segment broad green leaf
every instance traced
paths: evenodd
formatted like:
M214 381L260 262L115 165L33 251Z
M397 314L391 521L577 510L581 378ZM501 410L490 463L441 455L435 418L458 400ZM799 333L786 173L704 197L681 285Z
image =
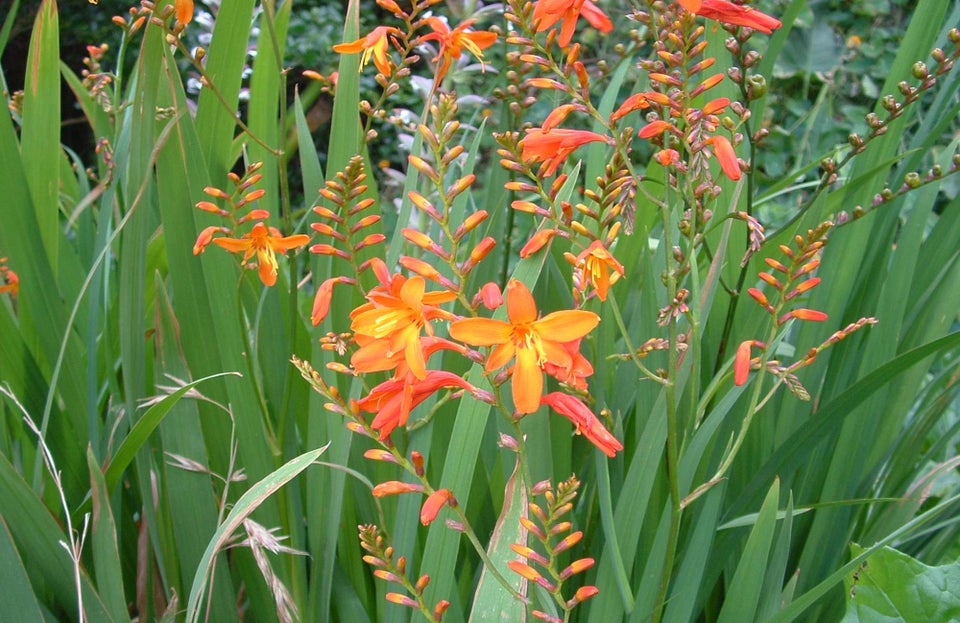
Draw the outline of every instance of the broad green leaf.
M935 621L951 621L960 620L960 563L956 562L947 565L932 567L890 547L884 547L867 558L860 566L845 577L846 611L842 623L879 623L884 621L910 623L925 623ZM856 557L865 550L854 543L851 547L851 554Z
M3 589L0 593L0 612L9 613L16 613L20 621L39 621L43 619L34 589L31 584L22 558L17 550L11 533L1 512L0 515L0 585Z
M731 623L754 620L761 593L777 521L780 487L779 479L776 479L770 489L758 515L757 521L748 538L747 543L728 589L728 598L725 600L719 616L718 623Z
M518 460L505 489L503 506L487 548L487 554L499 573L505 577L519 593L525 594L527 581L506 566L509 561L518 560L518 555L510 548L511 544L527 545L527 531L520 522L520 518L527 516L527 487L520 472L521 464ZM474 597L469 619L470 623L483 623L497 621L513 623L524 623L526 619L526 607L506 590L497 578L492 575L488 567L484 566Z

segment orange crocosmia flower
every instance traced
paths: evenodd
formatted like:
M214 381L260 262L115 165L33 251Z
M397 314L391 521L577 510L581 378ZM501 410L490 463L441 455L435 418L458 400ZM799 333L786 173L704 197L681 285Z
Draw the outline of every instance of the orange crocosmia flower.
M265 286L273 286L276 282L278 267L276 252L284 253L290 250L306 245L309 241L309 236L302 234L293 235L285 237L275 228L269 228L262 222L257 222L252 230L238 239L224 237L212 239L213 243L231 252L237 253L244 252L243 261L246 262L256 253L259 269L259 277Z
M741 343L738 347L734 361L734 385L741 386L747 382L751 365L751 347L753 344L753 340L748 340Z
M700 16L727 24L752 28L766 34L772 34L773 30L780 28L782 24L780 20L765 14L751 7L734 4L726 0L677 0L685 9Z
M360 70L372 59L379 72L387 76L391 75L392 67L388 52L390 35L400 32L394 27L378 26L367 35L352 42L341 43L333 46L333 50L338 53L362 53L360 64Z
M613 31L613 22L590 0L538 0L535 5L533 16L537 32L545 31L558 22L562 22L558 43L562 47L566 47L570 42L574 33L577 21L582 16L592 26L604 34Z
M582 338L599 324L599 316L586 310L568 310L553 312L539 319L536 304L529 289L519 280L512 279L506 287L507 321L484 318L467 318L450 323L449 332L454 339L477 346L493 346L485 366L487 373L500 368L516 358L513 369L512 394L515 407L522 414L534 413L538 408L543 390L543 368L549 362L561 368L572 367L572 356L563 344Z
M731 180L736 181L741 178L741 171L734 148L730 142L726 137L719 135L715 135L706 140L710 144L714 147L715 154L723 172Z
M392 378L374 387L367 396L359 400L357 404L360 410L377 414L370 426L379 432L380 439L387 439L395 428L406 424L410 411L441 388L461 388L472 392L476 389L459 375L441 370L428 370L422 380L415 379L411 384L408 378Z
M541 402L551 407L558 413L571 421L576 427L576 433L582 434L608 457L614 457L617 451L623 450L622 444L607 430L589 407L578 398L561 392L552 392L543 396Z
M489 47L496 41L497 37L495 33L487 31L470 31L466 30L477 20L473 19L466 20L451 30L445 21L436 17L428 17L425 21L434 32L421 36L420 41L436 41L439 47L438 56L433 60L439 60L436 78L437 82L441 81L445 75L453 59L459 59L465 48L483 64L483 50Z
M520 141L521 157L524 161L529 163L542 161L548 165L544 175L548 177L553 175L571 153L581 146L590 142L607 141L607 136L584 130L567 129L557 128L545 131L541 128L527 129L527 135Z
M649 108L650 104L645 93L637 93L628 97L615 112L610 115L610 121L616 121L634 111Z
M436 319L452 319L452 315L437 306L457 297L452 291L425 292L425 280L418 276L407 278L401 275L394 275L387 286L378 286L367 293L368 302L351 312L351 328L362 347L353 355L351 362L358 371L365 372L378 370L383 368L366 368L363 363L372 359L366 355L371 350L389 357L394 353L403 352L404 358L414 375L422 380L426 374L425 360L420 342L420 333L422 329L432 336L432 328L428 321Z
M174 4L175 8L176 19L180 24L187 25L192 19L194 11L194 4L193 0L175 0Z
M605 301L609 287L624 275L624 269L622 265L599 240L595 240L583 251L577 256L576 267L582 271L584 279L580 289L584 289L586 280L596 289L597 295L601 301Z
M587 391L587 385L586 378L594 374L594 369L589 360L584 357L580 351L581 338L561 345L570 355L569 365L561 366L548 361L544 365L544 371L559 381L568 385L579 391Z
M420 519L422 525L428 525L436 518L443 506L449 503L455 503L455 499L452 492L448 489L440 489L431 494L424 502L421 508Z

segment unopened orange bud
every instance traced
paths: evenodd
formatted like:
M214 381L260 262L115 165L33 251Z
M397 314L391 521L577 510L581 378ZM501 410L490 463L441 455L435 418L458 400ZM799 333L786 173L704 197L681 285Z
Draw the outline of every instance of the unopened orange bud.
M570 113L579 108L576 104L563 104L554 109L546 118L542 125L543 132L546 133L551 129L559 125Z
M469 259L474 265L478 263L487 256L492 249L496 246L496 242L494 238L490 237L486 237L478 243L470 253Z
M420 576L415 584L415 588L417 593L421 593L425 590L428 585L430 581L430 576L426 574Z
M768 257L763 260L772 268L782 273L786 274L790 271L781 263L773 258Z
M818 277L814 277L809 279L808 279L801 283L793 290L786 295L784 299L789 300L816 287L822 280Z
M435 619L439 620L449 607L450 606L450 602L446 600L439 600L435 606L433 611Z
M565 90L566 88L563 84L555 80L544 78L531 78L526 81L527 86L535 88L542 89Z
M381 497L406 493L423 492L423 486L419 484L400 482L402 481L389 481L378 484L373 488L372 493L374 497Z
M765 272L761 272L757 274L761 280L770 285L778 290L783 290L783 285L774 276L769 273Z
M511 203L511 208L518 211L533 214L537 213L540 209L537 205L529 201L521 200L516 200Z
M221 215L227 215L228 213L220 208L216 205L211 202L207 201L201 201L196 204L196 208L204 211Z
M530 581L537 582L542 580L542 576L532 567L518 560L514 560L512 561L508 561L507 566L513 571L522 577Z
M595 586L591 586L584 586L578 589L575 594L573 600L575 605L593 597L599 593L599 589Z
M432 248L434 244L433 240L425 234L419 231L409 228L404 228L400 231L402 236L413 244L423 249L428 250Z
M739 345L735 356L734 365L734 382L736 386L741 386L747 382L751 365L751 352L752 340L748 340L743 342Z
M765 307L770 307L769 301L762 291L755 288L748 288L748 294L753 298L761 305Z
M215 187L209 186L203 189L203 192L208 195L215 198L229 200L231 196L219 189Z
M452 492L448 489L440 489L431 494L424 502L421 509L420 518L422 525L428 525L436 518L441 508L450 502L453 506L454 497Z
M419 605L416 601L409 597L395 592L390 592L385 595L385 599L393 603L409 607L414 609L418 609Z
M369 449L364 452L363 456L368 459L388 462L397 463L396 457L387 450L373 448L375 449Z
M728 98L722 97L712 100L703 106L702 113L705 115L712 115L721 112L730 104L730 100Z
M468 232L471 231L488 218L488 212L485 210L478 210L467 217L463 222L462 226L464 230Z
M519 252L520 258L526 258L540 250L545 245L558 233L558 230L551 228L539 230L524 246Z
M469 174L459 179L448 189L447 194L448 199L452 200L452 199L466 190L475 182L476 178L475 174Z
M368 215L358 220L356 224L350 229L351 233L354 233L359 230L377 223L381 220L381 216L378 214L371 214L373 215Z
M565 580L574 575L582 572L594 566L595 562L594 558L583 558L585 559L580 559L573 562L560 573L560 579Z
M358 251L363 248L384 242L386 239L386 235L381 233L374 233L366 236L358 243L353 247ZM349 258L349 254L347 254L347 259Z
M578 543L583 538L583 531L578 531L573 533L572 533L560 541L554 549L555 554L565 551Z
M237 223L240 224L253 220L264 220L270 218L270 211L263 209L254 209L249 212L245 215L237 220Z
M435 267L422 260L408 256L401 256L399 262L403 267L414 273L432 281L439 282L441 275Z
M266 193L266 189L257 189L250 192L243 196L241 200L236 203L237 207L241 207L241 206L254 201L261 199Z
M692 90L690 94L691 98L695 97L708 90L718 85L724 78L724 74L714 74L703 81Z
M794 279L802 275L810 273L818 267L820 263L820 259L814 259L804 265L790 277L794 278Z
M791 311L782 318L779 324L781 324L791 317L797 319L818 322L824 321L829 317L826 313L816 310L800 308Z
M485 308L492 310L499 308L503 303L503 298L502 293L498 285L492 282L488 282L481 287L478 296Z
M655 120L642 128L638 133L638 137L642 139L647 139L661 134L667 130L673 128L671 124L663 120Z
M411 451L411 461L413 464L417 475L422 477L425 473L424 468L424 458L422 454L418 451Z

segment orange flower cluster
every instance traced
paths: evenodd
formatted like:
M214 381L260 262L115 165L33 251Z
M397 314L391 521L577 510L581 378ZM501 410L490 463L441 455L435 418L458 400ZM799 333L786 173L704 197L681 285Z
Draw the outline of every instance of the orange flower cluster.
M827 220L816 228L808 231L807 237L795 236L796 251L785 245L780 245L779 249L788 261L787 265L771 257L764 258L765 263L771 268L772 272L760 271L759 278L779 294L776 304L772 303L760 289L751 287L747 291L751 298L767 311L775 321L777 328L792 319L820 322L827 320L827 314L821 311L800 307L796 307L788 311L783 311L792 300L807 293L820 284L821 278L809 276L820 265L819 255L826 241L826 234L833 228L833 223ZM757 347L764 351L768 345L756 340L746 340L739 345L734 361L734 385L743 385L748 379L750 369L755 365L751 355L752 348Z
M264 285L270 287L276 283L278 272L277 253L283 253L307 245L310 237L302 234L283 236L277 228L263 222L271 216L268 210L257 208L251 209L241 216L237 216L241 210L263 198L266 192L262 189L250 190L263 176L257 172L263 163L255 163L248 167L243 179L232 172L227 175L234 185L233 193L229 193L214 187L205 187L204 192L212 198L225 202L231 209L225 209L210 201L201 201L196 204L196 208L227 220L232 226L208 226L200 232L193 248L194 255L200 255L211 242L233 253L243 253L242 262L246 263L256 256L259 278ZM250 231L239 235L235 232L239 226L250 221L256 221Z
M483 63L483 51L496 42L497 36L494 32L471 30L476 19L468 19L451 29L445 20L431 15L417 21L412 18L424 7L415 2L412 13L407 13L391 0L380 1L391 13L413 25L411 32L401 32L398 28L390 26L379 26L366 35L356 40L334 45L333 51L343 54L361 53L360 70L372 59L380 74L389 77L406 62L409 54L418 45L435 42L439 49L433 60L436 64L435 82L439 84L444 78L452 63L461 58L464 49ZM400 63L395 62L390 53L391 46L403 56ZM417 35L417 31L424 27L431 29L428 33Z

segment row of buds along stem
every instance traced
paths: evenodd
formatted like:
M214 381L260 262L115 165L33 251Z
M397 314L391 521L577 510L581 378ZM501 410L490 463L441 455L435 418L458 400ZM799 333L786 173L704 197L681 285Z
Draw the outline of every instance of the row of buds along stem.
M203 200L197 203L196 208L204 212L215 215L226 221L228 225L208 226L200 232L193 249L194 255L202 254L210 242L230 252L244 254L241 261L245 264L256 256L256 263L247 265L247 268L257 268L260 280L267 287L273 286L277 280L278 270L277 253L283 253L307 245L310 237L303 234L284 236L277 228L266 224L271 215L270 211L256 206L266 194L266 190L253 188L263 177L258 172L263 162L256 162L247 167L242 177L230 171L228 177L233 186L230 193L212 186L204 187L204 193L216 201ZM251 229L241 234L239 229L249 222L254 222Z
M553 623L559 623L568 619L570 611L580 603L596 595L599 591L595 586L581 585L568 600L563 595L564 584L574 576L593 567L596 562L591 558L578 559L561 568L561 557L583 539L583 532L579 530L573 531L573 523L563 518L573 509L573 501L577 494L580 482L574 475L558 484L555 493L549 480L538 483L531 488L532 495L542 495L546 502L546 509L535 503L530 503L528 509L534 519L524 516L520 518L521 524L536 541L534 548L522 543L511 544L511 549L523 559L508 562L508 567L522 577L539 585L551 595L566 616L558 618L539 611L532 612L536 618Z
M394 560L394 550L392 546L387 545L385 537L377 526L370 524L358 526L360 544L365 553L362 559L374 568L374 576L380 579L400 586L404 592L388 592L385 597L389 601L421 612L427 620L433 623L439 623L450 604L447 600L439 600L431 609L424 600L423 593L430 581L429 575L421 575L414 583L406 577L406 559L402 555Z

